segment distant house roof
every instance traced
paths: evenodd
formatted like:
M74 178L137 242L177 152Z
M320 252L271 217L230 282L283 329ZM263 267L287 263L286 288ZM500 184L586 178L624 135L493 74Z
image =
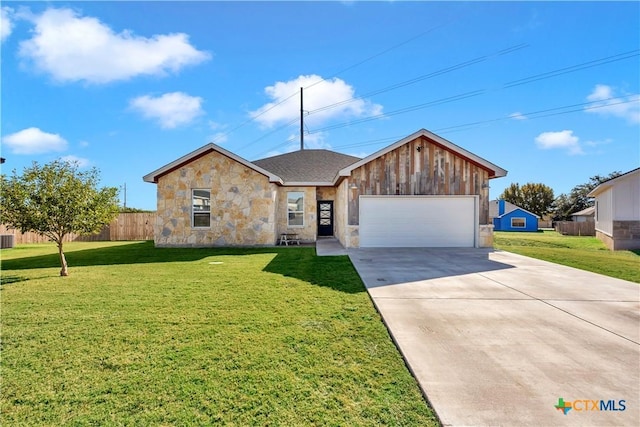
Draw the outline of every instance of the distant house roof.
M640 168L636 168L617 177L608 180L603 182L591 191L588 195L588 197L594 197L616 184L620 180L624 179L634 174L638 174L640 177Z
M507 171L492 163L425 129L422 129L378 151L353 164L347 166L339 172L341 176L349 176L353 170L417 138L424 137L430 140L436 145L440 146L481 167L489 172L489 179L493 178L502 177L507 175Z
M254 161L253 164L271 172L282 178L285 184L292 185L317 184L333 185L338 172L342 169L354 163L358 162L360 158L339 153L323 149L305 149Z
M589 207L579 211L572 214L570 215L572 216L591 216L595 214L595 207Z
M499 210L498 209L498 200L494 200L489 202L489 218L498 218L508 214L513 211L518 210L528 213L536 217L536 218L540 218L539 216L527 210L509 202L505 200L505 210L502 215L498 215Z
M282 179L278 176L222 148L213 143L209 143L202 147L189 153L170 163L144 176L143 178L144 182L157 183L159 178L211 152L215 151L238 162L251 169L268 177L271 182L276 182L282 184Z

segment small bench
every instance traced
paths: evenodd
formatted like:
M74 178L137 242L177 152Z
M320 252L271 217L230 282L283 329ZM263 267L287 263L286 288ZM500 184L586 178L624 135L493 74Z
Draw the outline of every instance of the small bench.
M285 244L284 245L288 246L290 244L297 243L297 245L300 245L300 239L298 234L296 233L281 233L280 238L278 244L281 245Z

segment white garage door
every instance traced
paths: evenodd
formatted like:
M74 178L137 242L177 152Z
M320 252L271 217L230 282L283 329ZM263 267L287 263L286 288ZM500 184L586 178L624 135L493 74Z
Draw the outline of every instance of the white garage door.
M360 247L474 247L476 242L476 232L478 221L477 196L360 196L359 202L360 224L359 229Z

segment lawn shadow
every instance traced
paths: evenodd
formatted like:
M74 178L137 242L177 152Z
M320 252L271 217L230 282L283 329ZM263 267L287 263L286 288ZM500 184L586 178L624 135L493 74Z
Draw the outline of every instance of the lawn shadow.
M155 248L153 241L143 241L110 246L92 247L85 249L68 250L64 252L72 275L74 267L80 267L199 261L210 256L242 256L258 254L277 254L262 271L299 279L315 285L329 287L336 290L349 293L364 292L364 286L347 256L333 257L317 257L313 246L291 247L218 247L196 248ZM58 253L4 260L2 260L2 270L27 270L43 268L60 268ZM7 284L24 280L17 276L7 276Z
M8 275L2 274L0 277L0 286L4 286L10 284L16 283L29 280L29 278L21 276L15 275Z

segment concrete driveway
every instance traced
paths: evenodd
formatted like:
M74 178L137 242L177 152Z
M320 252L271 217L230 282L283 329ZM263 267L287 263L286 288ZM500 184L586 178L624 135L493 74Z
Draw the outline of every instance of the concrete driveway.
M369 249L349 249L349 255L390 332L428 399L444 425L472 426L504 425L515 426L598 425L640 425L640 285L633 283L500 251L480 249L425 249L421 248ZM560 398L574 405L566 413L555 408Z

